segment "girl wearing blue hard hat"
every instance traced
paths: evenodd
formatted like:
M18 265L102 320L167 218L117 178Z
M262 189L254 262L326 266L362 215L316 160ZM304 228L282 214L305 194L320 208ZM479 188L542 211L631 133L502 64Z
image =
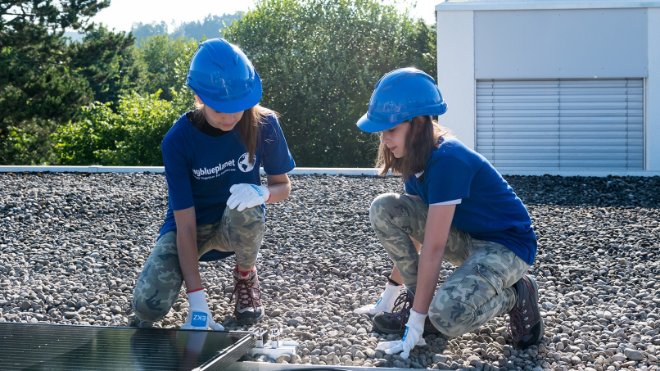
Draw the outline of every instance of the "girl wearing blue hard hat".
M535 280L525 274L535 258L537 246L535 234L526 208L497 170L482 156L451 136L431 118L446 112L446 105L435 82L428 74L413 68L396 69L383 76L376 86L371 98L368 111L356 124L362 131L381 133L377 162L383 175L389 171L403 175L405 194L388 193L379 196L370 204L370 220L375 232L396 267L378 303L357 309L358 313L374 314L373 323L375 331L392 334L403 334L402 340L379 343L377 348L389 354L402 352L402 357L407 358L413 347L426 344L422 336L426 332L439 332L447 337L454 337L476 329L494 316L509 314L514 346L525 348L539 342L543 335L543 324L538 306L538 289ZM441 265L444 258L458 267L436 291ZM396 286L405 283L405 291Z
M169 207L155 247L145 263L134 290L132 303L136 318L133 324L143 326L160 319L166 315L178 297L181 286L184 281L190 309L182 329L223 329L213 319L200 275L198 260L217 260L235 253L237 264L233 271L235 308L234 313L239 323L253 323L263 315L259 282L255 265L265 228L265 204L282 201L289 196L291 185L287 174L295 165L275 113L258 105L262 95L261 81L251 62L238 47L222 39L212 39L201 44L192 59L186 82L195 94L196 109L182 115L162 140L162 152L169 197ZM266 173L267 185L260 184L260 165Z

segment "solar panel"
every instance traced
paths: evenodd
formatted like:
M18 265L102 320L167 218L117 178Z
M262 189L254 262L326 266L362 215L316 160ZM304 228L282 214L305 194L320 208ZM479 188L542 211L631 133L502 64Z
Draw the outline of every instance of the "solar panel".
M216 369L221 370L227 368L252 348L255 343L254 336L248 332L199 331L153 328L107 327L44 324L0 323L0 370L111 370L126 369L149 370Z

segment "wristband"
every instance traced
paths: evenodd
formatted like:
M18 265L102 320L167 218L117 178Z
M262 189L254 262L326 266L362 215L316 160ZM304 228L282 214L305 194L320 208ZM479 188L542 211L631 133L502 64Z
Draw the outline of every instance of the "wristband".
M199 288L191 290L186 291L187 294L189 294L199 291L203 290L203 287L199 287Z

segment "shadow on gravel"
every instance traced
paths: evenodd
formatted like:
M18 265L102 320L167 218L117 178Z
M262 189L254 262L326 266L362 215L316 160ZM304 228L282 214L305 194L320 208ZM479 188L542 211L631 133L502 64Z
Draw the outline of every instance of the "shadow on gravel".
M620 177L616 176L600 177L586 177L574 176L568 177L546 175L542 176L504 176L525 204L530 205L585 206L637 208L660 208L660 177Z

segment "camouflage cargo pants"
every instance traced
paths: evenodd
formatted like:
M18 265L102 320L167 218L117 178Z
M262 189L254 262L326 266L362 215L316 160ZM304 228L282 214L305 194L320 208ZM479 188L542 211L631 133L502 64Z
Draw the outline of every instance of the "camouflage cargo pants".
M515 290L512 286L523 276L530 266L504 246L498 243L474 239L467 234L452 228L446 246L444 258L457 267L436 292L429 308L429 318L436 328L446 336L455 337L474 330L495 316L507 313L512 309L516 299ZM419 256L410 238L423 242L428 208L420 199L406 195L389 193L378 196L372 203L370 210L370 220L377 236L383 245L389 256L400 271L406 286L413 291L416 289Z
M176 232L172 231L167 233L160 237L145 263L135 286L132 301L133 310L138 318L145 321L157 321L166 315L178 297L183 281L182 273L180 268L176 243ZM257 255L263 239L265 227L265 210L260 207L253 207L240 212L234 209L226 208L222 218L218 223L197 226L197 243L199 257L212 249L222 251L234 251L237 263L240 267L247 269L252 267L256 264Z

